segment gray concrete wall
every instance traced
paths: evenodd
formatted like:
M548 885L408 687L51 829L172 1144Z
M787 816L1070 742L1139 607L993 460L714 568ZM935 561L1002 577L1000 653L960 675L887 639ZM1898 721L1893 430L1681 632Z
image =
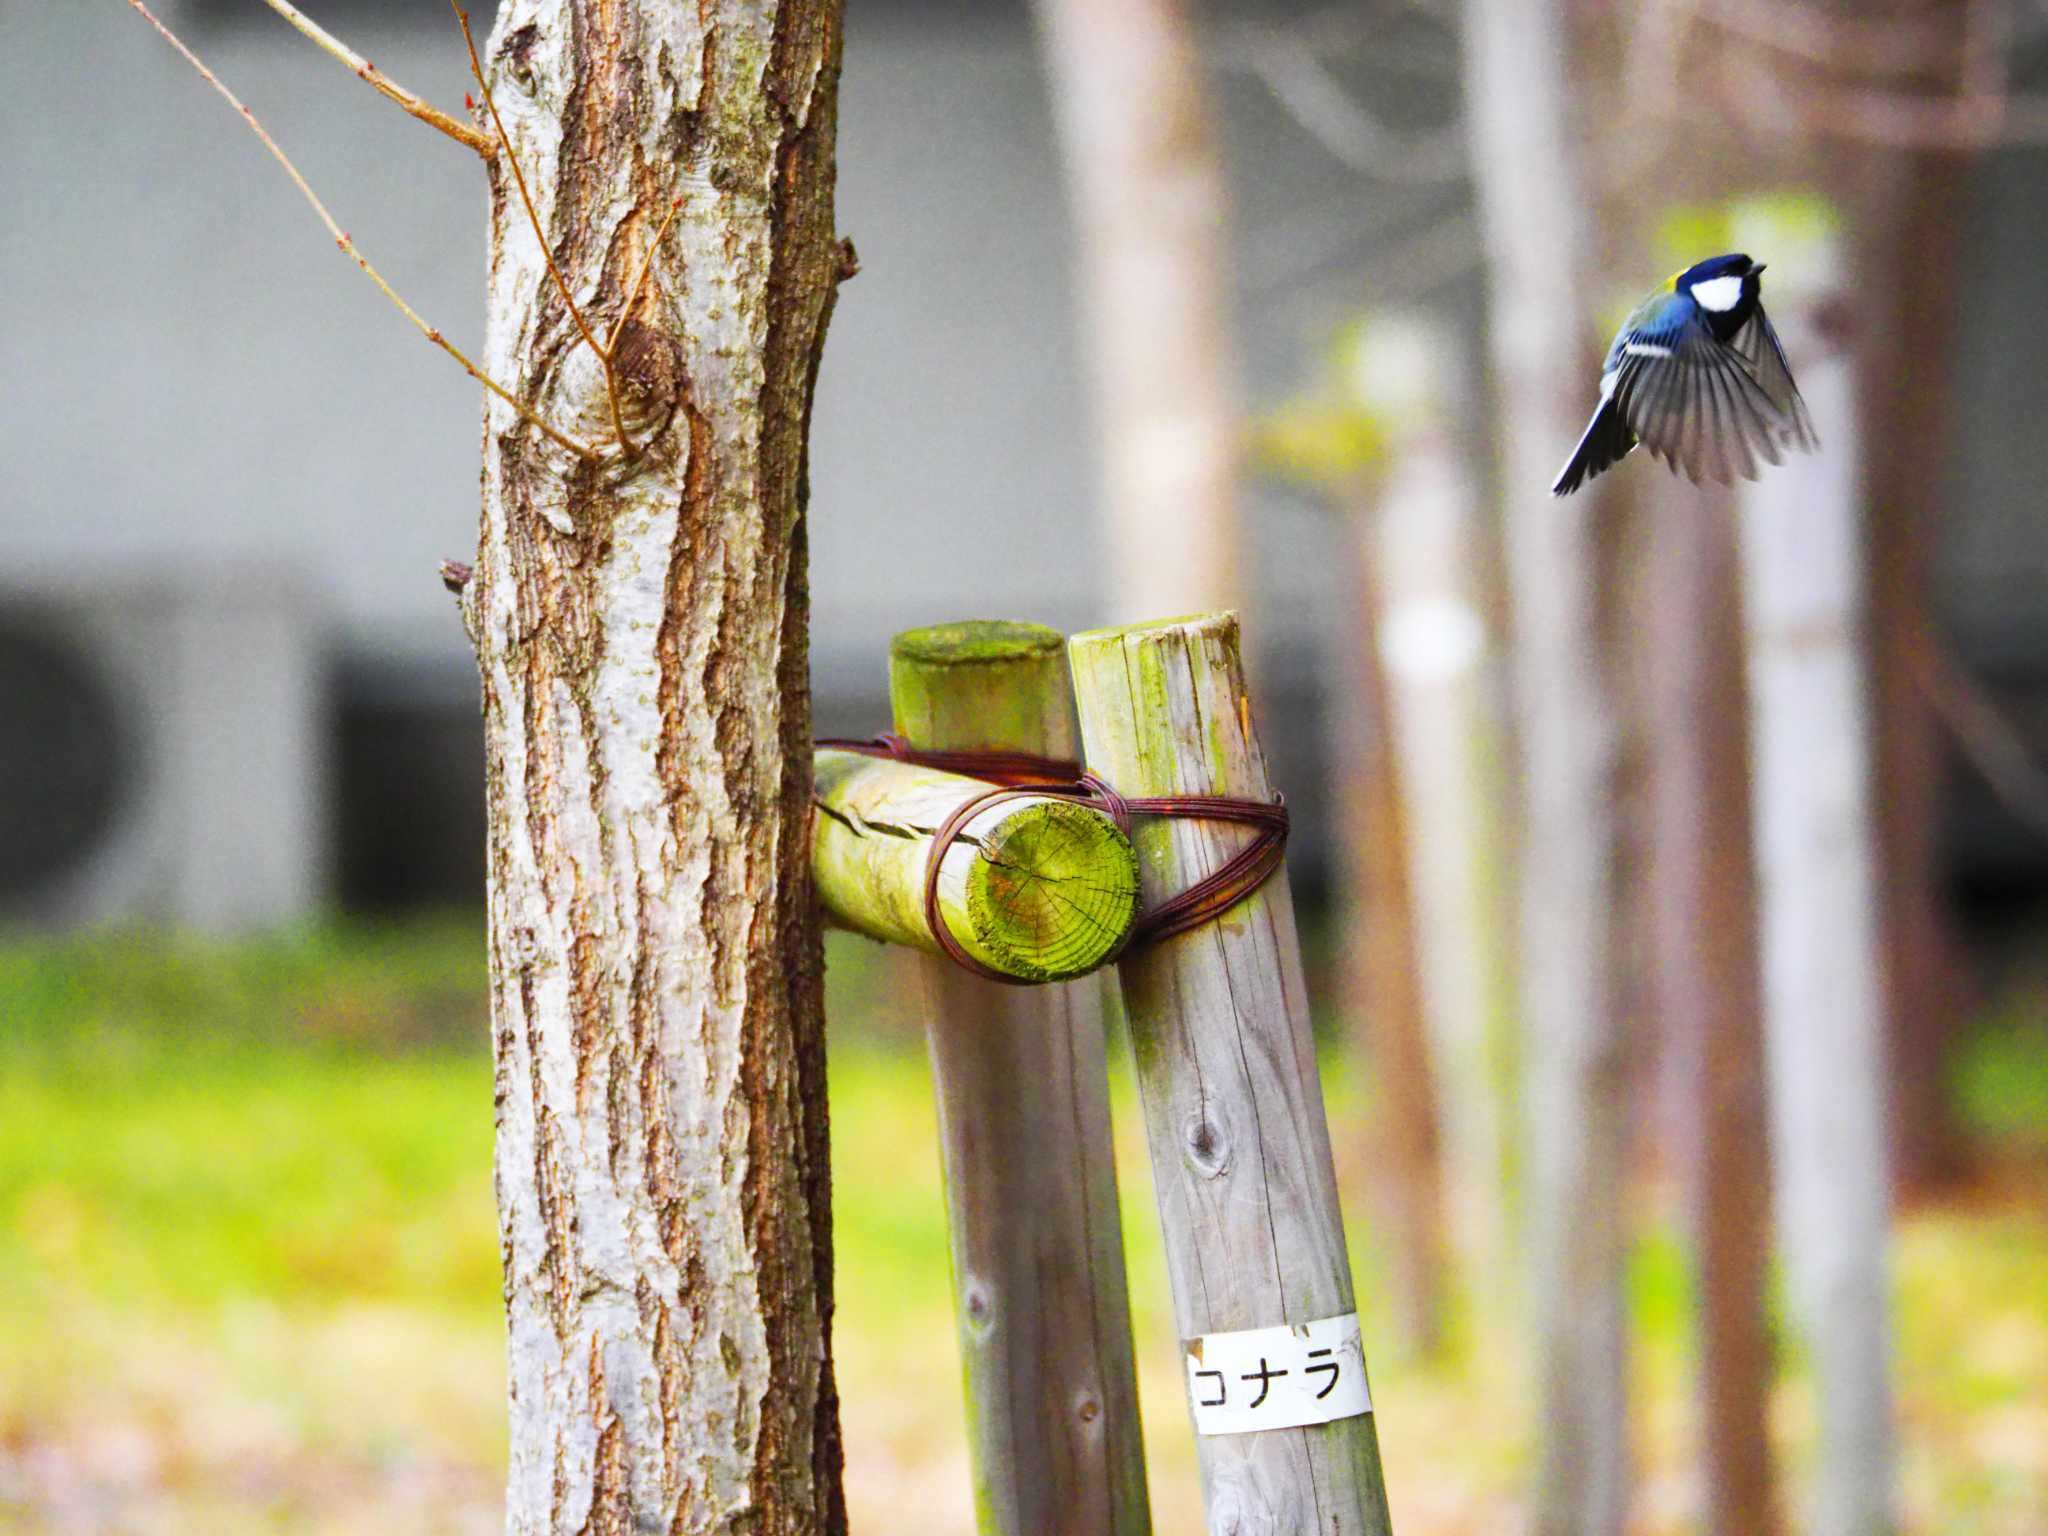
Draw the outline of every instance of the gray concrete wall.
M437 560L473 547L479 392L350 270L258 143L133 13L110 3L9 5L0 16L1 267L9 285L0 435L9 468L0 506L16 570L33 575L250 557L288 562L331 607L348 645L459 665L462 647L433 576ZM1027 15L1019 4L946 7L868 0L852 7L843 98L841 226L858 241L864 271L843 293L821 380L814 459L816 647L824 674L875 664L888 632L944 616L1001 611L1072 625L1110 619L1094 583L1090 452L1068 284L1069 242L1052 126ZM467 156L388 107L255 3L198 5L193 39L285 144L365 251L423 312L457 338L480 334L483 182ZM1355 300L1354 258L1460 196L1454 188L1371 199L1353 176L1304 137L1246 76L1220 82L1239 190L1246 340L1255 398L1284 391L1318 332ZM460 44L433 2L359 3L313 7L393 75L444 103L459 103L466 83ZM1261 583L1275 625L1306 636L1329 596L1330 538L1319 516L1282 494L1261 513Z
M146 575L196 581L249 563L291 573L308 628L353 677L457 713L474 708L470 660L434 571L475 544L479 392L348 267L260 144L120 0L0 5L0 525L12 584L79 597ZM841 143L841 228L858 242L864 270L843 292L820 383L814 455L814 656L825 701L879 697L884 642L893 630L955 616L1005 614L1073 627L1119 619L1095 581L1091 452L1069 277L1070 238L1046 93L1026 10L1019 1L856 0L850 7ZM1246 398L1271 405L1314 367L1329 331L1375 294L1428 295L1473 330L1480 307L1468 241L1434 239L1465 204L1461 185L1372 186L1306 135L1251 74L1224 67L1214 80L1233 177ZM2048 638L2037 595L2048 576L2048 537L2037 488L2048 481L2048 437L2040 433L2048 310L2037 257L2048 222L2048 160L2034 151L2001 156L1978 181L1963 383L1967 440L1943 569L1948 610L1963 635L2010 667L2039 666ZM163 0L286 145L363 248L424 313L458 339L481 335L484 184L472 159L385 104L251 0ZM1305 498L1265 485L1256 490L1254 633L1306 700L1323 637L1340 633L1346 558L1333 520ZM438 0L314 0L313 8L397 78L452 106L467 87L462 50ZM1350 89L1396 121L1442 120L1453 107L1455 52L1414 26L1331 63ZM1310 0L1234 0L1205 8L1216 40L1305 7ZM1300 718L1270 731L1310 756L1320 721Z

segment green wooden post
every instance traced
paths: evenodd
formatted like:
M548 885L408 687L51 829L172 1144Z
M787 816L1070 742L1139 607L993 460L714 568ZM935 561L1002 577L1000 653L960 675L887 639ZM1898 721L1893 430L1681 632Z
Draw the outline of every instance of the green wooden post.
M1135 916L1137 883L1133 849L1108 815L1087 806L1049 797L997 802L975 813L955 835L942 862L938 887L940 916L968 954L994 970L1030 981L1061 980L1093 971L1120 945ZM872 937L941 953L924 914L924 891L932 840L955 810L990 786L958 775L828 748L814 755L813 874L821 899L834 921Z
M1210 925L1128 953L1118 964L1140 1083L1179 1331L1193 1382L1238 1411L1276 1404L1303 1384L1296 1373L1255 1402L1258 1384L1238 1379L1244 1341L1215 1337L1262 1329L1283 1329L1269 1361L1298 1373L1327 1371L1332 1361L1357 1374L1327 1379L1331 1388L1363 1385L1363 1350L1342 1323L1355 1305L1290 897L1283 872ZM1245 690L1236 616L1226 613L1077 635L1068 645L1088 765L1129 795L1206 794L1268 799L1271 793ZM1203 1434L1207 1395L1194 1415L1210 1531L1316 1532L1321 1536L1389 1536L1390 1526L1374 1420L1370 1412L1297 1427ZM1216 868L1248 835L1244 829L1196 820L1147 819L1136 832L1145 900L1153 905ZM1319 1359L1290 1343L1313 1323L1351 1343ZM1228 1362L1213 1382L1193 1372Z
M921 961L929 1007L928 1040L938 1101L959 1338L963 1360L978 1527L987 1536L1144 1536L1150 1527L1106 1089L1100 978L1029 988L993 984L937 957ZM916 746L939 749L1002 748L1070 758L1076 750L1061 636L1034 624L969 623L905 632L891 646L891 689L896 729Z

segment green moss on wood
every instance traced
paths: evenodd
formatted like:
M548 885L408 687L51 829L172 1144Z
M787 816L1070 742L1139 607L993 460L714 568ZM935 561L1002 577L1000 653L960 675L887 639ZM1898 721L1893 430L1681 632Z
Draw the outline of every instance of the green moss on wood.
M1003 803L973 817L947 855L939 883L939 910L953 937L974 957L1002 973L1033 981L1066 979L1093 971L1120 947L1136 916L1138 882L1135 852L1112 820L1090 807L1058 799L1036 798ZM925 875L933 837L955 808L989 786L954 774L828 749L817 754L813 778L818 809L813 838L813 874L827 910L841 925L876 938L939 953L923 913Z
M947 666L985 662L1006 662L1061 653L1064 639L1057 630L1024 621L979 620L942 624L901 632L893 638L890 649L892 663L914 663L926 666Z
M1039 625L1012 621L963 621L904 632L892 641L890 668L892 709L896 731L919 744L943 743L950 749L998 748L1066 755L1074 739L1068 690L1064 674L1064 642L1058 632Z

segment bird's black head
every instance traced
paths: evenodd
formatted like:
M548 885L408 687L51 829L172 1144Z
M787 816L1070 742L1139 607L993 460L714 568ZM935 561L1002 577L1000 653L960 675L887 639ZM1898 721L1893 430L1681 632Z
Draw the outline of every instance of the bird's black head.
M1691 266L1673 279L1673 289L1692 298L1710 315L1732 328L1748 318L1758 302L1760 290L1759 274L1765 269L1745 254L1734 253L1712 257Z

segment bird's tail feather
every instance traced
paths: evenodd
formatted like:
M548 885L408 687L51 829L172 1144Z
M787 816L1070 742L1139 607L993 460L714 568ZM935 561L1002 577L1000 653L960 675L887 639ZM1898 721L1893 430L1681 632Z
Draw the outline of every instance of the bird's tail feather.
M1618 461L1636 446L1637 438L1625 423L1615 401L1609 398L1604 400L1594 414L1571 456L1551 487L1554 497L1570 494Z

